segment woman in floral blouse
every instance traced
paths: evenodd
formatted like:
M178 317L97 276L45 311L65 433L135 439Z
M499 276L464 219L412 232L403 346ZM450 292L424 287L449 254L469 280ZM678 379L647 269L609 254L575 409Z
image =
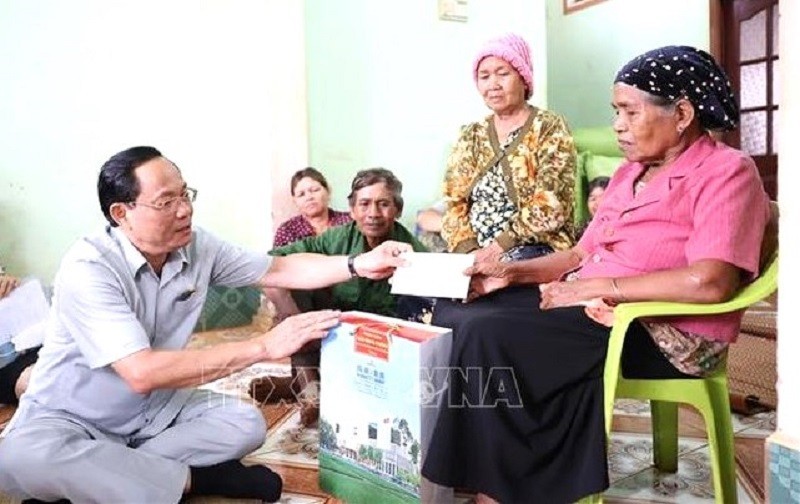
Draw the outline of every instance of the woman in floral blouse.
M477 262L524 259L571 247L573 243L572 229L576 154L573 140L563 117L551 112L535 108L527 103L533 91L532 70L528 45L520 36L511 34L489 41L479 52L474 63L474 77L479 92L492 113L482 121L465 126L449 158L444 185L444 193L447 209L443 219L442 234L451 252L475 252Z
M341 225L352 221L350 214L329 208L330 192L327 180L319 171L312 167L308 167L295 173L291 179L291 194L300 214L287 220L280 225L276 232L272 247L277 248L310 237L319 235L330 227Z

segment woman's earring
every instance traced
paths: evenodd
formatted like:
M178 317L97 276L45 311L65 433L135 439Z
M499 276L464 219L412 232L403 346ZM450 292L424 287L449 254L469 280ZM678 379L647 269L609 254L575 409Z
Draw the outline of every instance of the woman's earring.
M682 126L678 126L677 128L677 132L679 136L682 136L684 129Z

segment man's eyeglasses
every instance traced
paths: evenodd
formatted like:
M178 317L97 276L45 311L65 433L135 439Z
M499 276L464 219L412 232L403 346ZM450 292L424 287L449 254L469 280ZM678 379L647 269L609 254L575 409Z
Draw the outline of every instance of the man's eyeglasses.
M197 194L197 190L193 188L185 187L181 195L173 197L165 198L152 204L134 201L127 203L132 206L142 206L154 209L160 211L164 211L168 212L177 210L178 206L180 202L185 202L189 204L193 203L195 201Z

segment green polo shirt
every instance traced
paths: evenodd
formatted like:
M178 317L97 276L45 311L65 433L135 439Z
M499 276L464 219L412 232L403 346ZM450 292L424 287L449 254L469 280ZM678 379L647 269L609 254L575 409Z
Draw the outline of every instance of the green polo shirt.
M387 279L377 281L364 278L355 278L335 285L331 288L334 307L343 311L356 310L390 316L396 316L394 297L390 293L390 285ZM320 235L304 239L270 251L270 255L284 256L296 253L317 253L327 255L346 255L362 253L368 251L366 239L357 227L355 221L328 229ZM411 244L414 251L427 252L426 248L400 223L395 222L388 239Z

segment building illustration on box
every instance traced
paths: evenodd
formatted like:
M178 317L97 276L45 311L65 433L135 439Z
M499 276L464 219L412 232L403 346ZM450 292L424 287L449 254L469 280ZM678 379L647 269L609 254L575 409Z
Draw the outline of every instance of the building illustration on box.
M421 469L425 449L430 439L438 410L438 395L431 390L444 390L443 375L431 371L446 368L451 342L450 330L356 312L343 314L341 325L332 330L322 345L321 372L322 379L320 419L320 485L322 489L349 503L370 502L394 503L419 502L421 489Z

